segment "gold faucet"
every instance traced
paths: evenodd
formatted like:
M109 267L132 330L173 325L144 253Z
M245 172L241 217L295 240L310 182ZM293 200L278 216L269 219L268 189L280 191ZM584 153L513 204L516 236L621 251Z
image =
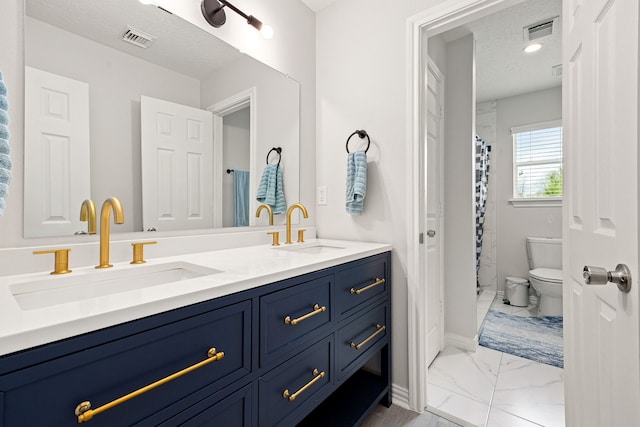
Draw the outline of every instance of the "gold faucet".
M308 212L305 206L300 203L297 203L290 206L287 212L287 217L286 240L286 244L292 244L291 237L291 216L294 210L298 208L302 211L304 218L308 218Z
M94 203L91 199L87 199L82 202L80 216L80 221L88 221L88 234L95 235L97 231L96 228L96 208Z
M269 225L273 225L274 223L274 217L273 210L270 205L265 204L261 204L258 208L256 212L256 217L257 219L260 215L260 214L263 209L267 209L267 210L269 214Z
M112 209L114 213L114 223L119 224L124 223L124 214L122 206L119 200L114 197L112 197L104 201L101 211L100 240L100 264L94 268L100 269L113 267L109 262L110 229L110 215Z

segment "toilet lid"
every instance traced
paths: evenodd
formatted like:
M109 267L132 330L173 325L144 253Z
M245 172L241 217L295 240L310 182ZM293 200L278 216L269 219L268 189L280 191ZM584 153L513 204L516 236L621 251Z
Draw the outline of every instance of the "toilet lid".
M553 283L562 283L562 270L545 268L537 268L530 271L529 272L530 277L540 280Z

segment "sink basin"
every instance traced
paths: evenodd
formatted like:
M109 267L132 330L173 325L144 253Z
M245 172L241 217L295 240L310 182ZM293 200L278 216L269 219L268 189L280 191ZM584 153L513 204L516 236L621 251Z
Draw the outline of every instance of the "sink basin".
M276 249L283 250L301 253L312 254L319 254L331 252L338 250L344 249L343 247L321 244L323 243L316 243L306 244L294 244L290 246L289 245Z
M158 285L182 281L204 276L221 273L222 271L183 262L173 262L169 263L143 266L118 270L98 270L83 274L59 276L14 284L9 286L11 292L20 307L24 310L36 309L64 303L77 301L151 287Z

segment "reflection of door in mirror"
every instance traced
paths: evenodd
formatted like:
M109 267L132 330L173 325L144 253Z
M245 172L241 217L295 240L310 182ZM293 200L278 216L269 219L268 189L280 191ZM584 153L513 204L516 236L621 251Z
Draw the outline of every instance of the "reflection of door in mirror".
M214 186L213 161L213 118L211 112L149 97L141 96L141 135L142 197L143 225L145 230L169 231L174 230L212 228L214 223L213 190Z
M72 235L82 229L79 213L83 200L90 198L89 145L89 85L83 82L71 79L30 67L25 67L25 193L30 196L25 198L24 237Z
M250 108L247 106L223 117L223 170L224 168L222 195L223 200L222 227L236 226L240 224L248 225L251 212L235 208L237 204L236 199L247 196L251 189L243 187L243 182L233 184L236 181L240 181L239 174L242 170L250 174Z

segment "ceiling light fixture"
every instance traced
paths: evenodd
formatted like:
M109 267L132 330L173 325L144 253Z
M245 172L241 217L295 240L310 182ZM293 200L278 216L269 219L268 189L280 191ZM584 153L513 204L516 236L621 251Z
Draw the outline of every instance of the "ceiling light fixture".
M225 6L232 10L247 20L247 23L257 29L265 39L270 39L273 35L273 27L264 24L254 16L246 14L230 3L225 0L202 0L201 7L202 13L207 22L213 27L218 28L225 24L226 20L226 15L224 9Z
M542 47L543 46L542 43L532 43L525 47L524 50L525 53L533 53L539 51Z

